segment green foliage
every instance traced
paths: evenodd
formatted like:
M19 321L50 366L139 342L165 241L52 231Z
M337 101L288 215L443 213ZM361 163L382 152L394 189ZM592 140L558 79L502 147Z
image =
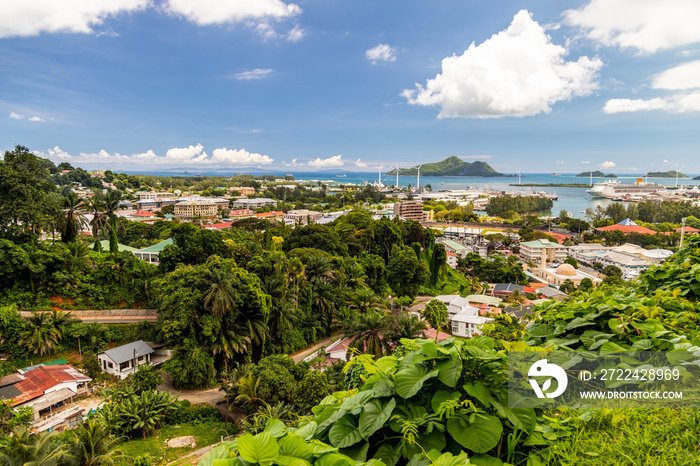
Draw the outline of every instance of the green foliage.
M163 378L158 367L147 365L140 365L136 372L130 375L127 380L135 389L136 393L140 393L144 391L150 391L154 390L163 382Z
M492 322L485 323L480 326L481 333L486 336L490 337L497 341L503 340L508 341L515 341L520 339L524 333L524 325L518 322L518 318L505 314L499 314L494 317Z
M325 373L314 371L309 371L299 383L295 400L297 405L304 411L308 411L317 404L330 393L330 385L327 377Z
M527 283L527 278L521 264L519 264L515 256L508 256L498 253L492 254L486 259L481 258L478 254L472 253L468 253L466 257L458 259L458 268L468 275L477 278L480 282L497 283Z
M425 262L418 257L412 248L404 246L397 246L393 250L387 266L387 277L388 283L398 296L406 296L415 297L420 289L420 286L427 282L429 275L429 271Z
M645 293L651 293L657 290L666 290L677 291L679 295L692 301L697 301L700 296L700 236L694 236L687 238L683 248L659 266L652 267L641 275L639 279L640 287Z
M21 317L15 305L9 306L0 306L0 352L10 354L13 358L17 358L24 354L24 349L21 344L20 337L24 332L26 327L26 322Z
M436 330L436 342L437 340L438 332L446 325L449 317L448 311L446 305L441 301L437 299L434 299L427 303L425 307L421 313L423 318L430 324L430 326Z
M28 427L33 421L33 409L26 407L13 410L10 404L4 400L0 400L0 436L6 436L13 430L16 428Z
M140 436L144 439L165 423L167 417L178 408L174 398L168 392L145 391L138 395L128 391L117 391L110 395L110 402L97 411L95 415L99 421L109 426L118 435L132 438Z
M553 205L553 200L544 197L528 196L516 196L506 195L489 199L489 203L485 208L487 213L491 216L499 216L508 211L513 211L520 214L534 212L548 211L552 209Z
M201 388L208 388L215 385L216 370L214 364L214 358L211 353L191 339L185 339L182 345L176 348L171 359L165 363L165 368L171 375L173 379L173 385L178 388L192 389Z
M92 379L95 380L99 378L103 375L102 368L99 361L94 353L85 353L82 357L82 362L81 366L83 371Z

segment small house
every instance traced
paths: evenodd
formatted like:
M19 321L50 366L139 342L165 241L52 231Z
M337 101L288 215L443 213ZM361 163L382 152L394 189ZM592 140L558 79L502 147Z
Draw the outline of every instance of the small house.
M154 351L146 342L139 340L134 342L98 353L97 357L103 371L123 379L137 370L139 366L151 364L151 356Z

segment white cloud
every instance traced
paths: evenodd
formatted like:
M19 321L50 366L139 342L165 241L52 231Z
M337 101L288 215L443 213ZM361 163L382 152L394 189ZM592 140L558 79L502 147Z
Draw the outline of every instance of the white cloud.
M216 25L262 19L280 20L300 14L301 10L298 6L292 3L287 4L279 0L167 0L164 6L166 11L172 14L183 17L199 25Z
M580 163L584 164L588 164L591 162L589 161L583 161Z
M355 164L357 167L361 167L362 168L367 167L367 164L363 162L362 163L360 158L359 157L355 163Z
M672 113L680 113L700 111L700 60L685 63L657 74L653 79L652 88L671 91L678 91L669 96L652 98L647 100L641 99L612 99L607 101L603 109L604 113L614 113L662 110Z
M392 47L387 44L380 44L365 51L366 58L371 61L372 64L376 64L379 62L392 62L396 61L396 49Z
M563 47L552 43L544 28L534 21L526 10L522 10L514 16L511 26L479 45L472 43L463 55L445 58L442 62L442 73L427 81L426 87L416 83L416 89L403 91L402 95L413 105L438 106L442 109L437 118L498 118L508 116L527 116L550 112L553 104L559 101L589 94L597 88L597 72L602 66L602 61L597 58L580 57L576 62L563 60L568 51Z
M299 26L300 25L295 25L295 26L287 35L287 41L293 42L297 42L303 39L305 33L304 29Z
M236 80L257 80L265 78L271 75L274 71L274 69L264 69L259 68L239 73L234 76Z
M641 53L653 53L657 51L700 42L700 29L697 24L700 17L700 3L696 0L592 0L589 4L579 10L569 10L563 13L568 24L580 27L585 30L588 38L606 46L614 46L623 49L635 49Z
M3 0L0 10L0 37L27 36L34 36L43 32L50 33L64 32L75 33L93 33L93 27L101 25L106 18L122 13L133 12L145 9L150 4L149 0L88 0Z
M221 149L215 149L212 153L212 163L230 163L242 165L265 164L263 165L271 164L274 160L266 155L262 155L258 153L250 153L244 149L238 150L227 150L225 147Z
M600 168L607 169L613 168L617 165L614 162L610 161L606 161L599 165Z
M168 150L165 157L168 159L179 162L199 162L203 161L207 158L207 154L203 151L203 147L200 143L195 146L190 145L188 148L173 148Z
M345 164L342 160L342 155L338 155L324 159L318 158L307 163L308 166L316 168L322 168L342 166Z
M14 112L10 112L9 117L10 119L21 120L26 120L32 122L43 122L47 121L45 119L38 116L33 116L28 118L23 114L16 113Z
M291 163L286 163L284 160L282 163L284 166L289 167L298 167L297 160L298 159L294 158Z
M564 164L567 162L563 161L557 160L559 161L557 161L554 163L560 164Z

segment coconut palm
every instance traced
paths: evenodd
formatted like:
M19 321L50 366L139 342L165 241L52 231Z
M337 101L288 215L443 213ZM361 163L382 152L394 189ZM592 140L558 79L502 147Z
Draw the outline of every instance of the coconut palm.
M354 348L358 350L362 353L374 355L377 359L383 356L385 350L390 348L389 343L384 339L383 334L388 330L388 323L385 314L374 311L363 314L356 314L352 327L345 333L351 340L349 345L348 358L351 352L350 348Z
M92 218L89 223L91 227L93 237L95 241L94 246L94 251L101 251L102 249L99 239L99 231L107 227L108 223L108 219L105 210L105 204L104 200L101 196L95 195L93 198L83 204L84 211L92 215Z
M69 243L75 241L80 231L86 223L86 220L81 211L80 205L82 202L75 192L70 192L66 197L62 199L61 206L63 214L60 218L58 227L62 237L62 242Z
M422 338L426 337L424 333L427 329L427 325L416 316L404 313L405 312L398 312L400 313L393 314L389 317L388 330L386 333L386 340L394 344L398 344L400 340L405 338L407 339Z
M122 222L116 214L119 204L121 194L117 191L110 190L106 195L104 199L104 203L105 215L108 220L108 224L110 233L109 243L110 247L110 253L115 254L118 252L118 245L117 230L124 230L125 228Z
M68 451L68 447L55 438L53 434L48 432L44 432L37 434L33 434L25 427L16 427L13 431L11 436L7 437L3 443L0 443L0 465L7 466L53 466L65 459L71 459Z
M94 419L90 419L81 425L79 429L73 431L75 441L72 446L71 453L75 464L82 466L113 466L117 461L125 457L123 453L116 448L120 440L111 435L108 426Z
M57 329L49 325L48 313L34 313L31 317L27 318L27 329L22 335L20 340L22 345L35 354L42 355L54 352L62 338L62 333Z
M240 284L237 277L230 271L215 268L207 271L207 275L205 279L208 287L204 297L204 306L217 316L222 316L233 311L236 307L236 302L239 298L237 290L237 286Z
M372 290L365 288L359 290L352 294L350 301L348 303L348 307L362 313L366 313L372 311L377 311L387 308L386 303L381 299L376 296Z

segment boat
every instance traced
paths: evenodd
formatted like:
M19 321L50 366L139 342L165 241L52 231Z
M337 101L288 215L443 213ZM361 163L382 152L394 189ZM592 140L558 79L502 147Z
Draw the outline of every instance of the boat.
M340 175L336 175L336 177L343 178L347 177L347 175L345 174L338 174Z
M617 180L608 180L604 182L597 183L591 188L585 191L593 198L602 198L613 199L631 195L644 196L659 194L663 194L667 191L666 186L653 182L644 182L639 178L636 183L630 184L625 184Z

